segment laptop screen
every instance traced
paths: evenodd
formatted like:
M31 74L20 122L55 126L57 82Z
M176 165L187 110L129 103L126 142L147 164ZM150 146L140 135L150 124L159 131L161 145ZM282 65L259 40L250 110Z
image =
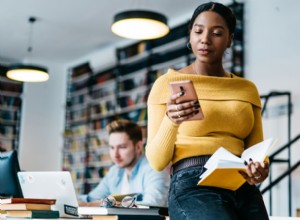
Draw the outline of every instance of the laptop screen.
M31 172L25 171L27 172L18 172L18 176L19 180L23 193L24 198L37 198L52 199L56 199L56 203L52 208L59 211L61 217L73 217L77 215L77 211L78 203L74 187L70 173L66 171L55 171Z

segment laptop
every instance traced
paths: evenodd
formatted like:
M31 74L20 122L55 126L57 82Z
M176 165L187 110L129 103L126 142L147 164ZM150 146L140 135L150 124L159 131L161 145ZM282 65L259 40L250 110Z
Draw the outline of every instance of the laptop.
M30 172L27 171L23 172L18 172L18 178L20 183L24 198L39 198L56 199L56 203L52 209L60 211L60 217L71 217L73 218L78 216L77 207L78 209L78 203L76 194L70 173L66 171L46 171L38 172L34 171Z

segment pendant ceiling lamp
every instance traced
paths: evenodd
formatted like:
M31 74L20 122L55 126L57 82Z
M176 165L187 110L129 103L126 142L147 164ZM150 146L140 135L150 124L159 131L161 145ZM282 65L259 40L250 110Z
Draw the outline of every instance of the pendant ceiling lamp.
M111 28L112 32L122 37L131 39L144 40L154 39L162 37L169 33L169 28L167 24L167 18L162 14L150 11L140 10L129 10L116 14L114 17L114 21Z
M38 65L30 64L13 64L9 66L8 65L8 70L6 74L8 78L19 81L28 82L41 82L46 81L49 79L49 75L47 69L47 68ZM36 18L35 17L31 17L30 16L29 21L31 27L30 31L29 42L28 50L27 51L29 56L32 49L32 40L33 28L33 24L36 20Z

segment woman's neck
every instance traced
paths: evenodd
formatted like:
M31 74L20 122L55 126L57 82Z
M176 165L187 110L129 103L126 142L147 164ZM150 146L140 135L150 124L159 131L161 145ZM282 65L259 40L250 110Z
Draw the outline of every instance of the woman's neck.
M206 65L200 64L196 62L193 62L191 65L192 73L198 75L210 76L223 77L228 77L228 75L223 68L222 64L218 65L214 64L215 65Z

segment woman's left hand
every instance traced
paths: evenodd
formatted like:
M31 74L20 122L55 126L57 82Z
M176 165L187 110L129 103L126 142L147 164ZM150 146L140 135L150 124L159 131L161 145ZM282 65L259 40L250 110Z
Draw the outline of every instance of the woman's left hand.
M269 173L269 164L266 162L253 162L251 158L248 163L247 166L246 172L240 172L241 174L246 180L250 185L258 184L261 183L268 177Z

